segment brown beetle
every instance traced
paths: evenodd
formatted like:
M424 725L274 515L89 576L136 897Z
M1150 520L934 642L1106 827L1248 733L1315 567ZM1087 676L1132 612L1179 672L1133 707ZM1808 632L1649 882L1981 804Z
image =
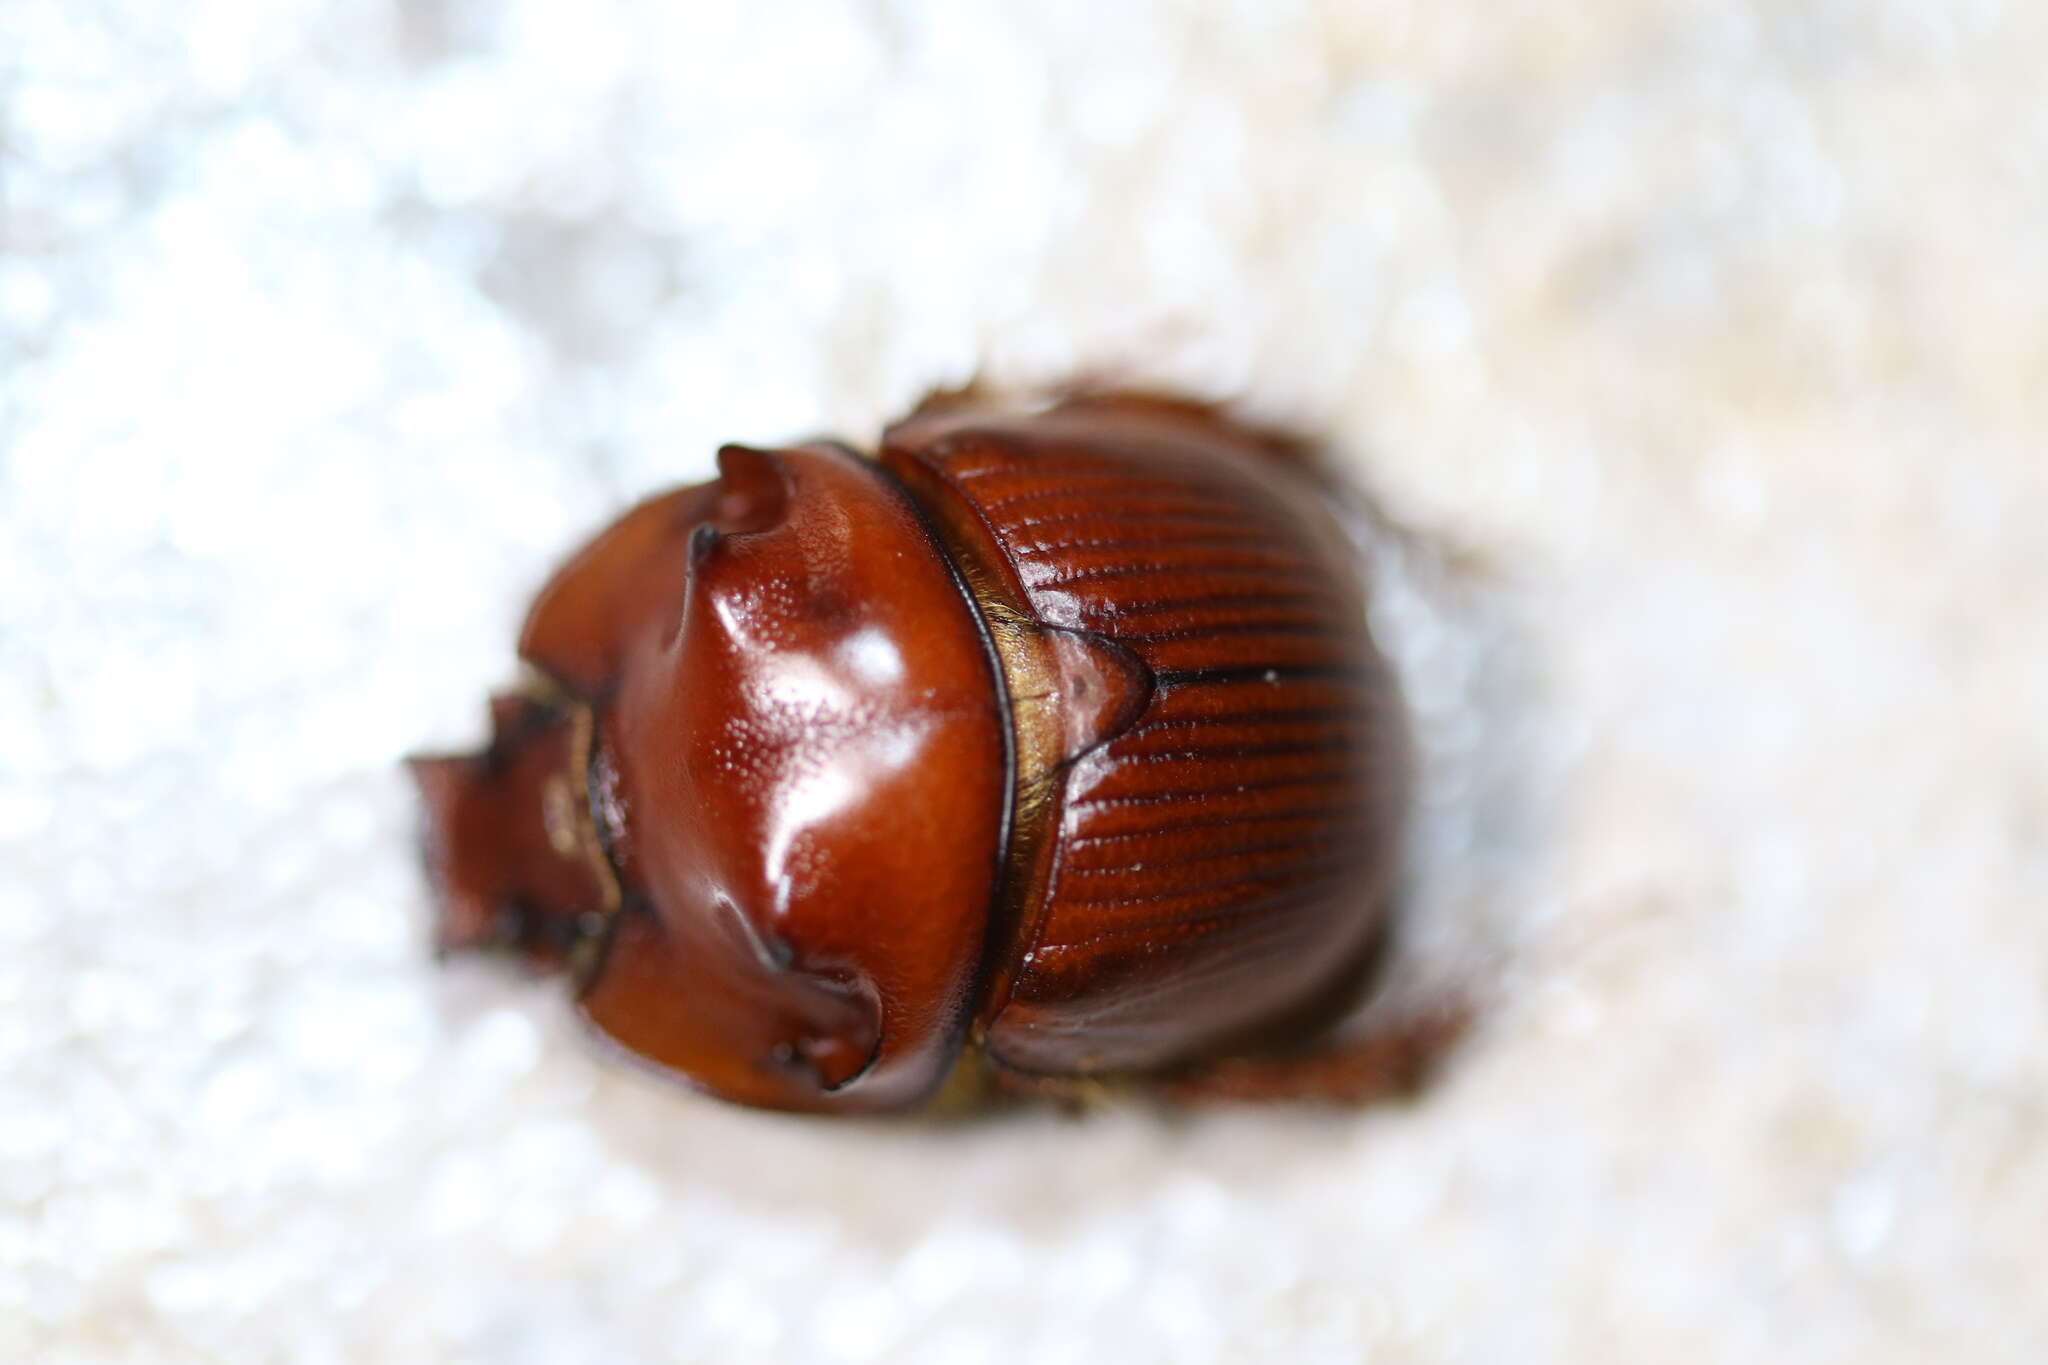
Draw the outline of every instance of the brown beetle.
M1303 447L1199 405L1135 394L1081 395L1032 411L966 394L941 395L886 432L878 460L826 443L773 451L725 446L716 480L637 505L570 561L538 595L518 645L538 681L493 703L494 742L475 757L417 759L444 950L499 945L572 976L582 1014L622 1048L731 1101L795 1111L894 1112L965 1090L1078 1094L1097 1077L1144 1076L1182 1095L1365 1097L1412 1083L1449 1031L1437 1023L1338 1045L1317 1042L1355 998L1382 932L1400 818L1403 739L1397 695L1367 631L1360 559Z

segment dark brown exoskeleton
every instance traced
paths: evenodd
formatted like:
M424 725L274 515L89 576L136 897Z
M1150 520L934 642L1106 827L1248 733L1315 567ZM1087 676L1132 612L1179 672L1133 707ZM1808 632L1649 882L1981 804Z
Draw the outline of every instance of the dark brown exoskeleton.
M1326 487L1302 448L1195 404L1131 394L1084 396L1025 410L963 394L938 397L886 433L878 459L832 444L720 451L720 478L639 504L568 562L534 602L519 645L537 681L493 704L496 738L482 755L417 760L444 949L501 945L572 978L583 1015L622 1048L735 1102L812 1112L894 1112L965 1092L1080 1094L1104 1078L1141 1078L1179 1096L1366 1098L1410 1086L1450 1033L1441 1021L1333 1044L1327 1030L1355 1001L1385 924L1403 806L1403 725L1398 696L1366 627L1364 572Z

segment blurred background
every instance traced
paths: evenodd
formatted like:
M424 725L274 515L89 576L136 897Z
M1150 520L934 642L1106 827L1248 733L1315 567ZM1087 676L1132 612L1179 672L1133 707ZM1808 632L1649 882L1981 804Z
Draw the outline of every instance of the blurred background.
M2048 203L2048 8L2015 0L1667 0L1042 4L845 0L753 6L562 0L5 0L0 34L0 1358L65 1361L2041 1361L2048 1349ZM874 435L929 388L981 374L1027 386L1087 371L1175 385L1325 434L1413 540L1389 622L1432 754L1414 877L1423 918L1486 944L1487 1017L1436 1091L1376 1113L1039 1114L956 1128L810 1122L735 1111L617 1070L583 1045L556 990L430 963L403 752L476 743L527 595L563 551L628 499L705 473L718 441Z

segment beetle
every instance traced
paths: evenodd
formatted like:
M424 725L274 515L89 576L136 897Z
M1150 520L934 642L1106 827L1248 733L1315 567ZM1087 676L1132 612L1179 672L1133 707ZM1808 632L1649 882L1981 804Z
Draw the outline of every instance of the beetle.
M1087 1095L1107 1080L1138 1079L1176 1097L1365 1099L1412 1086L1456 1030L1439 1019L1338 1043L1330 1029L1358 999L1384 936L1405 801L1405 730L1398 690L1366 624L1367 580L1336 495L1305 444L1199 403L1137 392L1079 392L1031 406L968 391L938 394L885 432L875 457L834 442L719 450L717 479L640 502L573 556L537 595L518 640L531 681L492 700L493 739L481 754L414 758L442 950L500 948L570 980L581 1016L624 1052L739 1104L808 1112L880 1113L1001 1094Z

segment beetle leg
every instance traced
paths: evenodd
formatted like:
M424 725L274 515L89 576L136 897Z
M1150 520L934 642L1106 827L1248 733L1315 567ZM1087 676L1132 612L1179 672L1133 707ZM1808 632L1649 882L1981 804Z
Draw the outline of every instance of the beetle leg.
M1408 1097L1422 1088L1471 1025L1471 1011L1459 1005L1390 1022L1370 1032L1298 1054L1226 1058L1161 1077L1152 1086L1161 1097L1175 1103L1240 1102L1308 1102L1355 1105Z

